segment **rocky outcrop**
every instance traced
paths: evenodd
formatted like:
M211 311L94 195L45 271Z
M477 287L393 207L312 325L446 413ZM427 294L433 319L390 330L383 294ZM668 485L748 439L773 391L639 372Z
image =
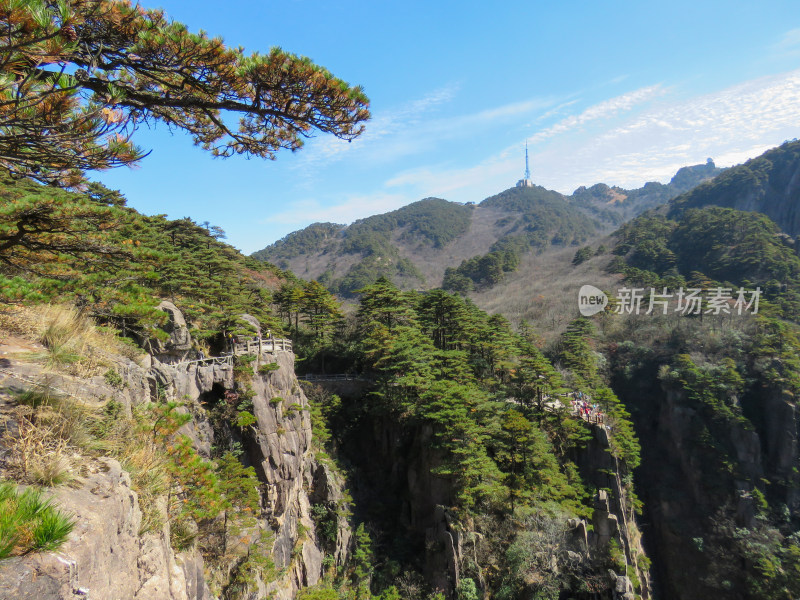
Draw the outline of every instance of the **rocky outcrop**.
M151 354L163 362L175 363L185 360L192 348L192 339L182 313L172 302L162 301L156 308L167 313L168 319L162 329L168 334L168 338L164 341L154 338L147 339L144 346Z
M171 547L168 524L160 531L139 536L142 514L128 476L115 460L105 459L75 488L60 488L54 493L59 506L75 515L78 526L58 553L37 554L0 562L0 600L88 600L210 600L203 559L196 553L175 553ZM317 583L322 575L323 552L311 512L312 502L335 506L343 503L342 481L327 467L316 462L311 449L311 425L306 398L294 374L294 354L278 350L272 354L263 354L252 363L252 410L257 422L238 437L263 484L261 528L273 530L272 559L282 575L274 581L256 580L250 598L272 597L276 600L293 600L299 588ZM230 360L204 363L181 361L193 346L183 317L175 306L165 301L160 307L170 314L169 341L153 345L154 353L140 364L121 357L109 357L121 379L113 386L101 376L88 381L62 376L55 382L70 389L69 396L91 400L98 407L112 399L120 403L128 414L144 402L180 401L193 418L178 431L190 437L199 454L209 457L216 435L208 416L208 409L229 394L237 395L243 391ZM20 390L35 383L41 374L21 363L7 361L5 379ZM352 536L346 518L338 515L336 540L331 552L337 565L344 565ZM261 374L257 366L273 362L278 368Z
M614 541L623 552L627 572L635 572L640 583L639 596L648 599L651 595L650 573L639 566L638 557L646 555L641 543L641 533L635 518L630 495L622 481L626 474L625 467L611 454L610 431L605 425L591 425L592 437L585 447L573 456L585 482L598 490L595 496L591 525L583 520L570 521L573 539L579 542L578 547L585 546L590 556L605 552L610 542ZM613 597L620 600L634 600L634 589L628 577L617 575L612 579Z
M53 497L62 510L73 515L76 525L67 542L55 553L44 553L11 559L0 563L0 600L95 600L118 599L145 600L209 600L210 596L202 576L202 560L194 554L175 554L170 546L168 523L158 532L139 535L142 517L136 493L131 489L129 476L115 460L103 459L95 465L95 472L82 479L77 487L59 488Z
M352 532L350 524L345 516L347 505L344 493L345 483L341 475L333 470L324 462L311 462L310 500L313 505L319 505L323 506L336 515L335 538L332 542L331 554L337 567L343 567L349 556L352 537Z

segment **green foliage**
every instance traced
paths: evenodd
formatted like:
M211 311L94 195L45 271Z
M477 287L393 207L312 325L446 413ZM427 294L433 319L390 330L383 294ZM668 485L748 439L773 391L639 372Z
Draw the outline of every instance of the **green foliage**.
M246 555L235 564L231 571L228 584L224 589L224 598L242 599L247 597L247 592L257 587L258 581L267 582L274 580L279 572L271 557L274 540L273 534L267 530L260 532L256 540L248 546Z
M398 210L357 221L346 230L343 251L347 253L359 253L370 254L380 250L388 241L391 234L398 229L403 231L402 239L415 239L422 238L435 247L440 248L467 231L470 221L472 210L467 206L436 198L428 198L408 205Z
M360 523L354 534L354 538L355 546L351 560L352 568L351 579L356 592L355 595L355 600L370 600L370 581L373 567L372 562L373 558L372 541L369 534L364 527L364 523Z
M595 222L573 208L561 194L538 186L530 188L512 188L481 202L480 206L499 209L523 214L508 233L491 247L491 251L512 251L520 256L531 249L542 249L549 245L577 245L585 242L596 230Z
M798 233L787 208L787 201L791 202L786 192L794 188L793 176L800 162L800 142L793 140L766 152L762 155L727 170L711 181L695 188L672 202L668 216L678 221L682 213L692 208L702 208L712 205L731 208L739 208L743 207L766 215L772 219L787 233L793 236Z
M298 600L340 600L340 596L336 590L324 584L321 586L310 587L299 589L297 597Z
M462 262L458 269L446 268L442 285L442 289L464 292L477 288L487 288L499 283L505 278L505 274L516 270L519 264L519 258L516 252L512 250L505 250L491 252L482 256L477 256Z
M54 507L52 501L44 497L43 492L32 488L21 490L9 482L0 482L0 560L32 552L57 550L66 540L75 525L75 521Z
M346 226L332 223L315 223L301 230L293 232L270 246L252 254L253 258L264 261L276 262L281 259L290 259L298 256L309 255L319 251L327 250L336 243L341 232Z
M238 411L235 422L236 426L242 428L246 428L258 422L257 421L256 417L251 413L247 411Z
M137 333L141 338L158 337L166 315L154 308L165 296L176 303L193 326L192 334L195 339L221 342L223 332L243 313L252 314L265 325L279 331L278 324L270 314L271 288L276 286L281 275L275 268L242 255L219 240L216 233L188 219L171 221L159 215L148 217L126 207L120 199L98 203L96 191L85 195L47 188L25 180L16 181L0 173L0 281L0 301L42 299L75 301L102 322L113 324L125 333Z
M659 288L667 287L674 291L688 284L706 289L719 287L730 288L729 293L736 299L739 286L750 291L760 286L765 297L775 303L779 311L785 318L796 319L800 305L800 260L789 240L779 235L778 225L762 214L712 206L670 212L677 220L671 220L663 216L643 216L623 226L617 233L618 239L613 252L625 258L625 263L615 263L612 268L624 273L628 282Z
M264 363L258 367L258 373L262 375L266 375L278 370L281 366L276 362L271 362L269 363Z
M572 261L572 264L577 266L589 259L595 254L590 247L586 246L578 250L575 255Z
M457 592L457 600L481 600L476 586L474 580L465 577L460 580Z
M323 543L330 547L336 542L338 534L338 515L336 510L324 504L313 504L311 507L311 515L315 522L316 526L316 530Z
M241 47L227 48L219 37L211 38L204 32L190 33L186 26L167 17L163 10L145 8L118 1L79 3L29 1L12 3L4 8L4 18L9 24L0 48L6 76L0 79L0 126L5 133L0 141L0 164L21 176L32 177L52 185L74 186L84 182L83 172L134 164L145 155L129 138L139 124L159 122L187 132L198 146L221 158L241 154L271 159L279 149L298 150L313 131L322 131L350 141L360 135L369 116L368 101L360 87L353 87L307 59L273 47L268 54L245 55ZM64 67L60 70L46 67L55 64Z
M434 447L441 458L432 471L452 485L452 506L465 514L479 514L487 510L508 510L508 506L550 501L560 504L572 514L585 514L583 487L572 466L559 462L554 453L551 438L565 451L576 435L567 424L550 426L549 411L543 404L544 395L561 393L563 384L557 372L537 349L511 332L508 321L497 315L491 317L460 296L437 290L422 294L401 292L385 278L361 291L357 335L363 366L375 377L376 385L368 411L378 416L389 414L415 427L421 422L432 427ZM509 411L509 405L493 397L513 396L521 401L522 410ZM554 422L569 421L567 414L554 416Z
M355 291L373 283L380 277L385 277L394 281L414 284L424 282L424 277L410 260L401 256L392 239L397 234L402 242L415 243L441 248L468 231L472 212L471 207L435 198L428 198L391 212L360 220L347 227L331 224L315 224L299 232L294 233L253 255L262 260L290 259L299 256L320 253L339 255L346 254L356 254L361 256L360 260L350 268L344 276L337 280L324 280L328 288L342 295L352 297Z
M121 376L116 370L112 369L108 369L104 374L104 378L109 385L118 389L122 389L124 387L125 383Z

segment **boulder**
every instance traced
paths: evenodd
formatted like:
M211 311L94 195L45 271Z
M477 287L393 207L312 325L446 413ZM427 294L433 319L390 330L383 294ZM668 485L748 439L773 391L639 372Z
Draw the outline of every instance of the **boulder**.
M192 347L192 340L185 320L181 312L172 302L162 301L157 308L167 313L169 318L162 328L170 337L164 342L152 339L147 342L150 352L162 362L171 363L179 362L186 359Z

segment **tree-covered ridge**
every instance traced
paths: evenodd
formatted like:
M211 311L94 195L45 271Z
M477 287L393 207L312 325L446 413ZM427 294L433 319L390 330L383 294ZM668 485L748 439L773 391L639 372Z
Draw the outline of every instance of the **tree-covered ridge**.
M617 243L613 252L621 257L612 263L612 268L625 274L628 281L675 289L689 285L707 289L722 284L735 290L742 286L748 289L761 288L766 298L773 301L787 318L796 320L800 297L800 260L793 240L780 232L776 224L765 215L714 206L699 209L688 209L676 220L659 215L648 215L640 217L622 227L617 233Z
M579 245L591 237L596 231L596 224L587 217L570 209L562 194L538 186L531 188L511 188L482 202L480 206L498 209L517 215L513 225L506 234L494 243L487 254L475 256L462 262L458 267L447 267L441 288L455 291L464 292L491 287L501 282L506 274L516 270L523 255L532 250L540 251L550 245Z
M215 338L243 312L252 314L267 324L274 321L269 308L272 292L284 276L276 267L244 256L223 241L224 231L208 223L198 224L190 219L169 220L160 215L145 216L126 206L123 196L95 184L83 195L40 185L29 180L14 180L7 174L0 179L0 298L4 301L70 299L87 308L90 313L125 330L144 334L165 318L155 307L164 297L178 304L194 328L192 335L199 340Z
M521 254L531 248L540 249L550 244L563 245L577 245L586 241L597 230L595 222L584 215L573 210L562 194L538 186L530 188L511 188L482 202L480 206L500 209L510 212L520 213L521 217L507 234L493 245L492 251L511 250Z
M467 206L436 198L427 198L390 212L358 220L349 226L330 223L316 223L290 234L266 248L253 253L252 257L264 260L274 260L282 258L292 258L316 251L339 251L344 253L369 255L384 253L391 244L391 237L400 230L404 239L418 239L439 248L466 232L469 227L471 208Z
M765 213L786 233L792 236L800 234L800 213L797 209L800 198L800 141L790 141L740 165L730 168L710 182L705 183L677 198L671 203L668 215L671 219L676 219L689 208L700 208L711 205Z
M281 259L291 258L320 251L325 252L338 247L340 239L340 233L347 225L331 223L315 223L303 229L291 233L268 247L256 252L251 255L255 259L266 261L275 261Z
M318 254L331 257L355 255L360 259L345 272L335 277L329 270L322 273L316 278L332 290L346 296L353 296L354 292L382 276L390 278L406 287L423 284L424 278L412 261L402 256L394 242L395 237L410 244L442 248L469 230L472 207L436 198L427 198L393 211L359 220L348 226L318 223L289 235L270 246L251 255L260 260L270 260L285 265L293 258Z
M469 228L471 207L438 198L427 198L390 212L356 221L344 233L343 251L349 253L370 253L380 248L384 240L388 242L391 235L399 229L403 229L402 234L404 239L415 239L420 238L438 249L466 232Z

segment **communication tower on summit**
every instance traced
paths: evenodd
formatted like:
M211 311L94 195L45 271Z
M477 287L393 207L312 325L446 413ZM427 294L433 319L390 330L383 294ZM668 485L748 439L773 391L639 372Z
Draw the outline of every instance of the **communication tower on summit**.
M529 164L528 153L527 142L526 140L525 153L525 171L524 178L520 180L516 183L516 187L533 187L533 183L530 176Z

